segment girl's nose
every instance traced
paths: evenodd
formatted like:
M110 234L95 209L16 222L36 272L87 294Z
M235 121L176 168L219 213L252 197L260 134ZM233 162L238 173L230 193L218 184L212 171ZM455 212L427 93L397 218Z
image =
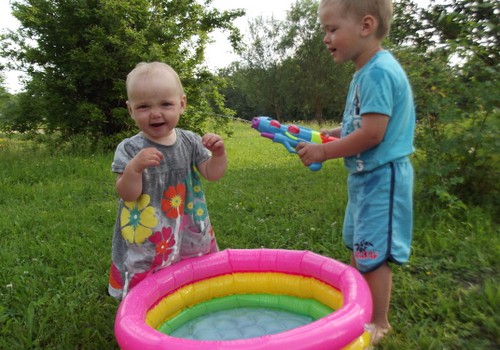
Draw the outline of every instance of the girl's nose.
M151 111L151 116L154 117L160 117L161 115L161 113L160 108L152 108Z

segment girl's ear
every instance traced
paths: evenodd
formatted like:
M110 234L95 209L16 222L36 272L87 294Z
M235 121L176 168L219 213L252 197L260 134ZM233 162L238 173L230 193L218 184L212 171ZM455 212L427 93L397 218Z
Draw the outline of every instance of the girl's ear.
M183 114L187 106L187 99L186 95L182 95L181 97L180 106L180 114Z
M132 111L131 106L129 101L127 99L126 104L127 108L130 115L132 116Z
M362 18L361 23L362 28L361 33L362 36L368 36L371 34L375 32L378 26L378 21L374 16L370 15L367 15Z

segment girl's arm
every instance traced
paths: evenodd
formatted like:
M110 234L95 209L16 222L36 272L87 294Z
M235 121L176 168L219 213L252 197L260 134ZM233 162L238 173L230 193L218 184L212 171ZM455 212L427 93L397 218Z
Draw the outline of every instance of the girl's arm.
M158 166L163 158L163 154L155 148L153 147L143 149L133 158L128 163L123 173L118 175L115 186L118 194L125 201L136 201L141 194L143 188L142 179L142 173L147 167Z
M225 150L225 146L222 138L218 135L209 133L203 136L202 143L206 148L212 152L212 156L206 161L198 165L198 169L203 177L207 180L211 181L215 181L223 177L225 173L227 166L227 158Z

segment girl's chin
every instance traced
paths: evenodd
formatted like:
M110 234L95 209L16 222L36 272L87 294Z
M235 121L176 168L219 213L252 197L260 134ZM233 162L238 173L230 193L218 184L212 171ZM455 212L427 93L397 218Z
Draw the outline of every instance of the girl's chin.
M146 132L146 137L147 137L151 140L160 144L167 145L172 145L176 140L176 134L174 130L170 130L166 127L164 127L164 128L160 130L152 129L148 130L148 132Z

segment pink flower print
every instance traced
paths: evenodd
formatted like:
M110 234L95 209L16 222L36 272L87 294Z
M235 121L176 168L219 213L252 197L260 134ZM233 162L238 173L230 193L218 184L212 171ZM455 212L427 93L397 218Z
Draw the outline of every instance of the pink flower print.
M161 266L164 261L167 261L171 253L176 242L173 234L172 233L172 227L163 227L161 232L156 232L151 236L149 237L149 241L155 244L156 248L156 254L154 259L153 266Z

